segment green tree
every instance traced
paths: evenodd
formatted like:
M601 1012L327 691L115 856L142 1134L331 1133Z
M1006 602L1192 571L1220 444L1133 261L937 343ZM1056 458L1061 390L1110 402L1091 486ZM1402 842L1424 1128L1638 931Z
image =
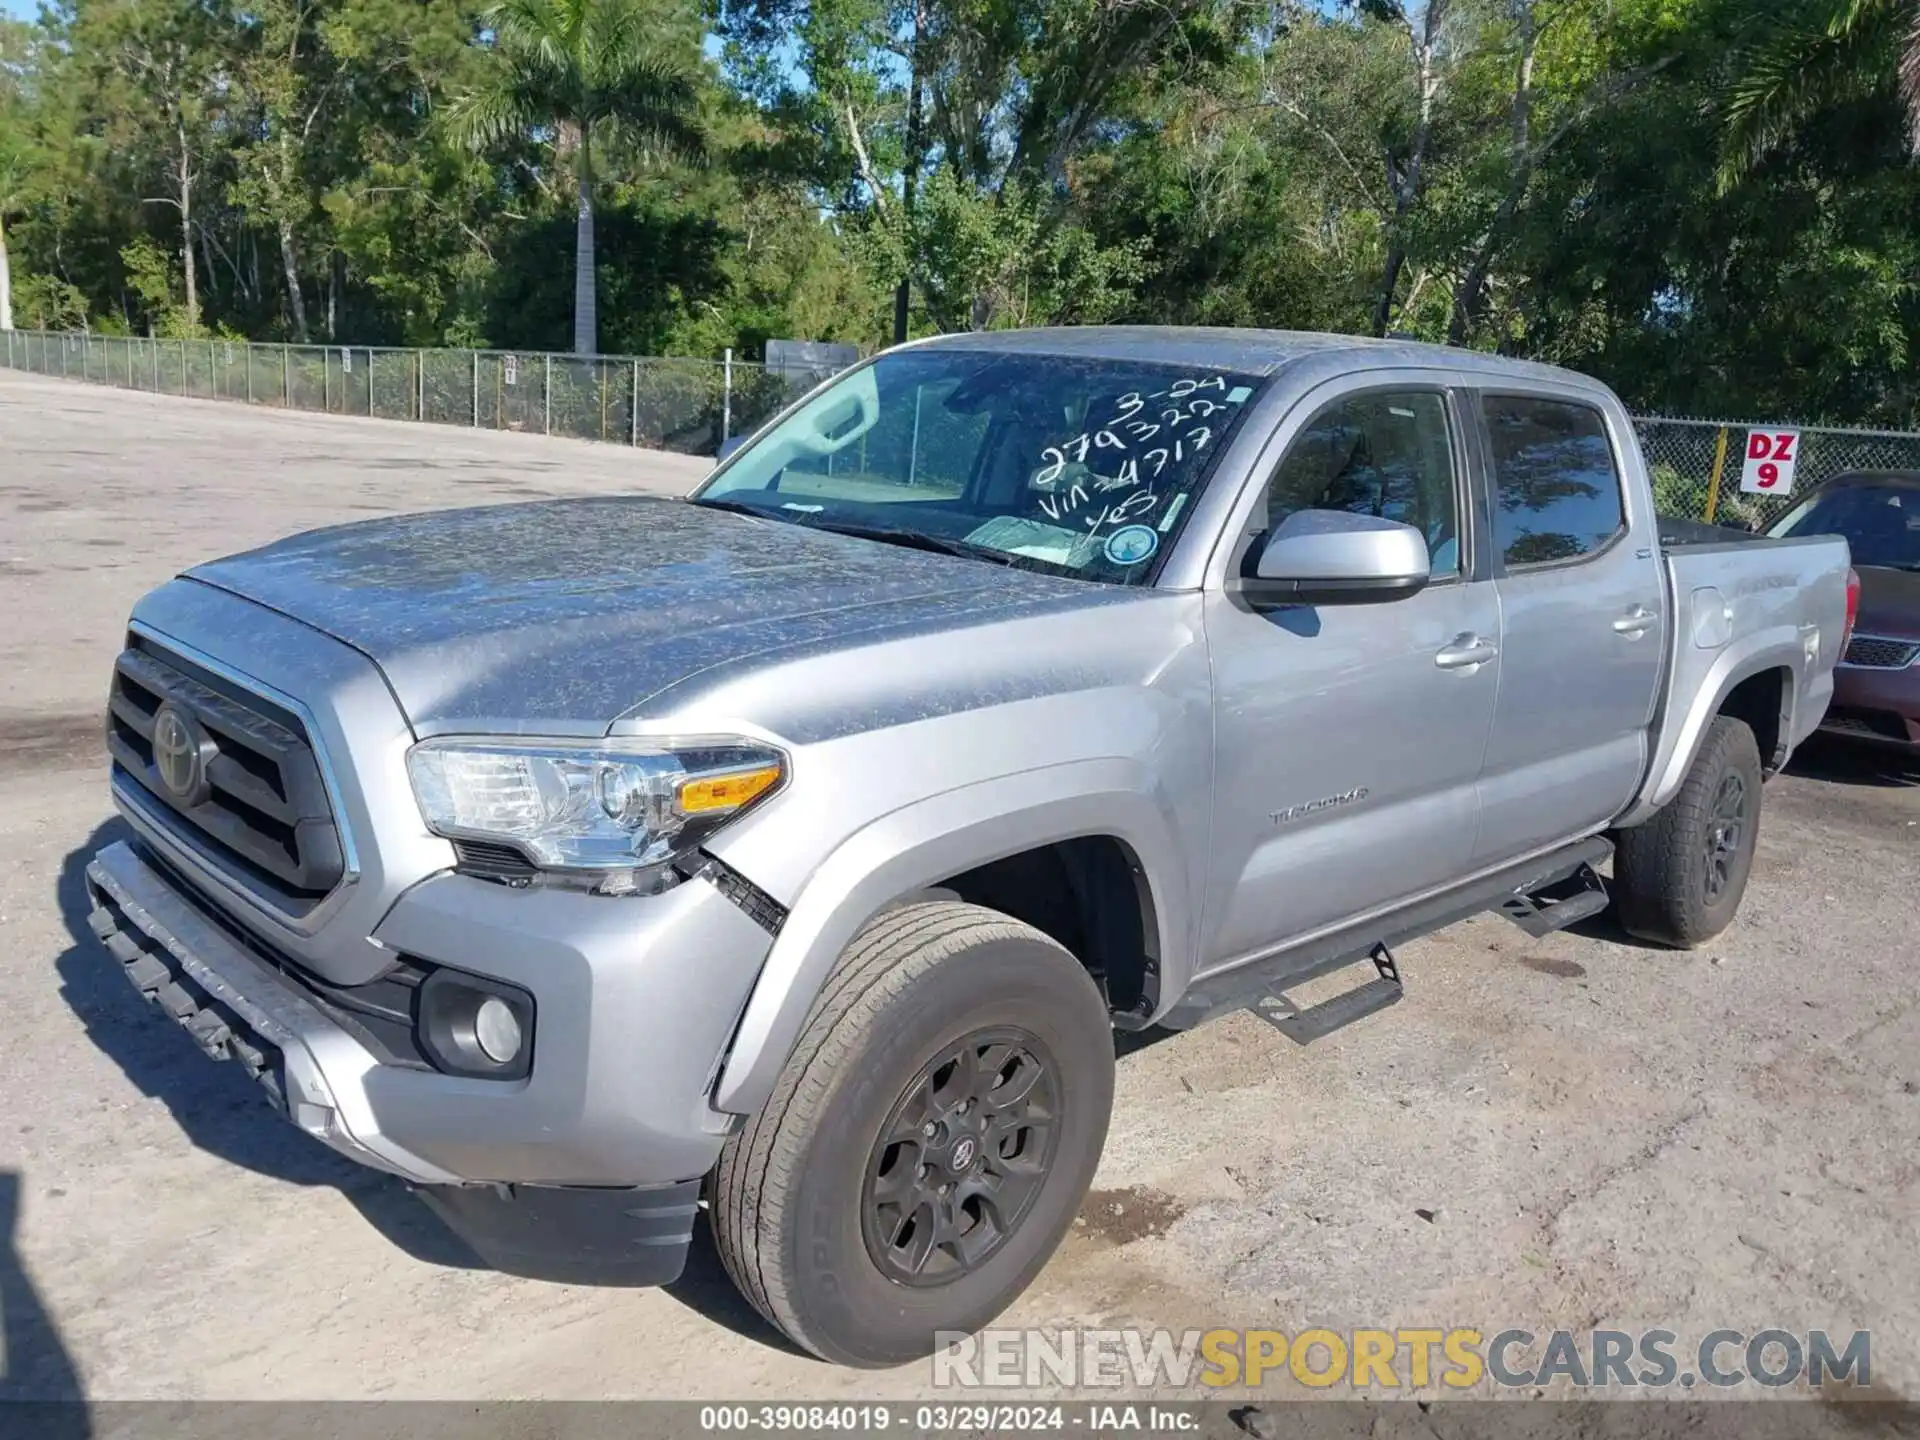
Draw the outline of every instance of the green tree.
M576 197L574 352L587 355L597 350L597 296L594 219L595 147L624 142L643 153L697 157L705 145L696 117L698 93L688 71L659 50L658 18L635 0L506 0L484 14L496 62L480 86L460 96L453 114L454 131L476 149L531 135L549 141L556 157L571 167Z
M23 202L32 169L28 106L24 88L30 76L32 30L26 25L0 17L0 331L13 329L13 298L11 266L6 231L9 216Z
M1762 10L1756 17L1758 35L1740 47L1725 116L1725 131L1719 178L1723 189L1737 183L1757 161L1786 143L1823 110L1869 99L1897 88L1905 108L1907 147L1920 157L1920 5L1913 0L1786 0Z
M143 166L146 178L160 179L159 194L140 197L142 203L170 207L177 217L177 253L185 299L178 323L184 333L197 333L202 324L201 269L195 243L202 240L208 172L219 165L229 92L225 68L233 19L219 0L109 0L105 5L77 7L72 39L90 59L98 101L110 138L126 138L132 163Z

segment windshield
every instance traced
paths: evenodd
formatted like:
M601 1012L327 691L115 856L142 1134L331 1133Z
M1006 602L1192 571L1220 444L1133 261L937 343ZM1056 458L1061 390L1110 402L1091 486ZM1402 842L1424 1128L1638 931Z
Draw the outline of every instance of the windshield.
M1115 583L1139 584L1151 577L1154 557L1172 543L1197 491L1260 383L1255 377L1187 366L981 350L912 349L884 356L841 378L740 452L695 497L695 503L727 505L772 518Z
M1920 571L1920 487L1862 484L1846 484L1813 497L1786 515L1772 531L1777 536L1837 535L1848 540L1854 564Z

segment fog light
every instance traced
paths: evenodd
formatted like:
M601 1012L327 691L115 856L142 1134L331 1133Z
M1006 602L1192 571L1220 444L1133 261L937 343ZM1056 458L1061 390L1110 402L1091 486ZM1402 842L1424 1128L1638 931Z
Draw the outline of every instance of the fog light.
M419 987L416 1008L416 1032L423 1055L441 1072L489 1079L516 1080L529 1075L537 1031L535 1007L532 995L503 981L443 968L432 971Z
M518 1054L522 1041L520 1023L512 1008L503 1000L490 996L479 1005L474 1018L474 1036L480 1050L495 1063L503 1065L510 1063Z

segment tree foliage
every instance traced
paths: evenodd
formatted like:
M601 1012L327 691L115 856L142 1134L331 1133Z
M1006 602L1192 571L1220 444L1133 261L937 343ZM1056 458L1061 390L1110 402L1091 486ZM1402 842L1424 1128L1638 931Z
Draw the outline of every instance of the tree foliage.
M1920 425L1920 167L1912 163L1920 72L1915 0L828 0L716 0L698 14L669 0L179 0L57 0L35 24L0 24L0 277L10 268L13 323L372 344L457 344L752 357L774 336L883 343L936 330L1114 321L1389 332L1549 359L1596 373L1645 410Z

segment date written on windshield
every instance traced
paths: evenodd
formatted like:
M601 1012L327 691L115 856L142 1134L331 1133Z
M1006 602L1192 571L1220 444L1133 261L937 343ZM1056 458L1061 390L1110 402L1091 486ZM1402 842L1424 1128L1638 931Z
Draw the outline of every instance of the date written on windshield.
M1044 447L1031 486L1042 492L1038 504L1043 515L1055 522L1074 520L1092 531L1151 516L1163 498L1158 484L1174 466L1173 483L1184 482L1187 463L1198 458L1213 442L1236 406L1250 393L1246 386L1229 389L1226 375L1186 378L1150 395L1132 391L1117 398L1107 419L1067 441Z

